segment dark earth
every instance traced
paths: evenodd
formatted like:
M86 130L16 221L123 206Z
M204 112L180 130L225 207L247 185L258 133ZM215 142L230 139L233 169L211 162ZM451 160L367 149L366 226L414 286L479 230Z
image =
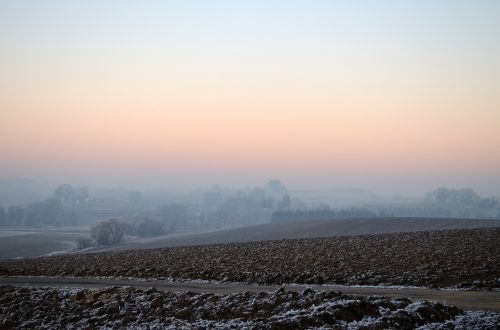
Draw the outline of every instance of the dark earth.
M0 261L0 276L34 276L111 277L168 278L175 280L203 280L267 284L282 284L287 283L310 284L387 285L421 286L435 288L452 288L489 290L500 287L500 228L483 228L479 229L468 229L320 238L296 239L155 249L68 255L27 259Z

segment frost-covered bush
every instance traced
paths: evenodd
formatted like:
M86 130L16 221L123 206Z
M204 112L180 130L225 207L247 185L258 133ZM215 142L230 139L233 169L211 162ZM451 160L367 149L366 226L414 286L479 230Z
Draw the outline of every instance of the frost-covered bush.
M78 237L76 241L77 241L77 249L79 250L91 247L92 245L93 247L93 242L91 238L87 237Z

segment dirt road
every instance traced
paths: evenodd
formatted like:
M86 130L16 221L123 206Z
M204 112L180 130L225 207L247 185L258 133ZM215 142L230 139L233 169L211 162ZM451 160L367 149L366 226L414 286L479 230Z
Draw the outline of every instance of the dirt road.
M180 292L184 291L218 293L230 293L250 291L255 292L263 291L270 292L281 287L276 285L265 285L230 283L208 283L180 282L175 283L155 280L150 281L127 279L75 278L39 277L0 277L0 285L9 285L33 287L68 287L91 288L100 288L112 286L130 286L143 289L154 287L163 291ZM459 307L466 310L487 310L500 311L500 291L462 291L440 290L421 288L393 288L326 285L286 285L285 290L301 291L308 287L317 290L330 290L341 291L347 294L380 295L391 297L406 297L412 300L425 299Z

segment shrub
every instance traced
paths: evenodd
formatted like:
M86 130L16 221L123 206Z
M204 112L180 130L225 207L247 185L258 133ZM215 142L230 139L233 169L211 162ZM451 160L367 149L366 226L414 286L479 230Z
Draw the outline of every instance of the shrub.
M146 237L162 236L165 232L164 225L164 223L159 221L147 218L145 218L136 226L135 233L137 236Z
M93 242L91 238L87 237L78 237L77 240L77 249L79 250L91 247L92 245L93 247Z

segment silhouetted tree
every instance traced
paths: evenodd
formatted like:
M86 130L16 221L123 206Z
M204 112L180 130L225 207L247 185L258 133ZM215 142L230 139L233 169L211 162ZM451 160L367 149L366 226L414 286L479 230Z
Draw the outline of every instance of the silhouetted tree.
M54 196L60 200L66 203L70 203L73 195L74 193L74 188L69 184L63 184L56 188L54 192Z
M185 229L187 221L188 215L188 211L185 205L175 203L171 203L171 204L164 206L159 209L159 215L165 222L171 231L172 230Z
M76 225L80 219L80 217L79 213L72 209L68 208L63 208L59 213L56 221L56 225Z
M209 190L203 194L202 200L203 204L207 207L209 207L221 202L223 199L223 195L220 191L216 190Z
M57 223L60 214L62 210L62 204L58 199L54 198L50 198L44 201L30 204L26 209L24 217L24 224L28 226L35 226L39 227L45 225L53 225Z
M265 184L264 188L269 195L276 197L282 196L286 194L288 194L288 190L285 185L282 184L280 180L274 179L272 180L271 180Z
M223 227L233 227L258 222L258 220L262 218L261 209L261 199L253 199L245 197L235 197L233 198L227 198L217 209L216 213Z
M112 218L112 219L107 220L100 223L91 228L91 237L100 245L109 245L119 243L123 238L125 234L129 229L129 225L126 223L117 219Z
M494 208L499 204L498 200L497 200L493 198L484 198L477 202L477 207L489 209L487 208Z
M287 194L285 194L282 199L279 203L278 208L280 210L287 210L291 208L292 204L290 196Z
M71 197L71 202L76 204L87 203L89 200L89 193L87 187L79 187L74 189L73 194Z
M273 209L274 207L274 199L270 197L271 198L262 198L261 201L261 206L262 208Z
M0 207L0 225L6 225L7 223L7 217L5 209L1 206Z
M444 204L456 205L470 207L482 208L484 209L491 208L495 208L498 203L497 199L491 198L481 198L473 189L469 188L464 188L459 190L446 188L447 187L440 187L431 192L427 193L425 197L426 201L431 203Z
M74 188L69 184L63 184L55 189L54 193L54 197L55 197L64 203L69 204L80 204L85 203L89 201L89 193L87 187L82 187Z
M148 218L144 218L136 227L135 232L138 236L147 237L151 237L163 235L165 232L164 227L164 223L153 219Z
M8 208L7 215L7 224L9 225L20 226L23 224L23 220L25 211L23 207L19 206L11 206Z

